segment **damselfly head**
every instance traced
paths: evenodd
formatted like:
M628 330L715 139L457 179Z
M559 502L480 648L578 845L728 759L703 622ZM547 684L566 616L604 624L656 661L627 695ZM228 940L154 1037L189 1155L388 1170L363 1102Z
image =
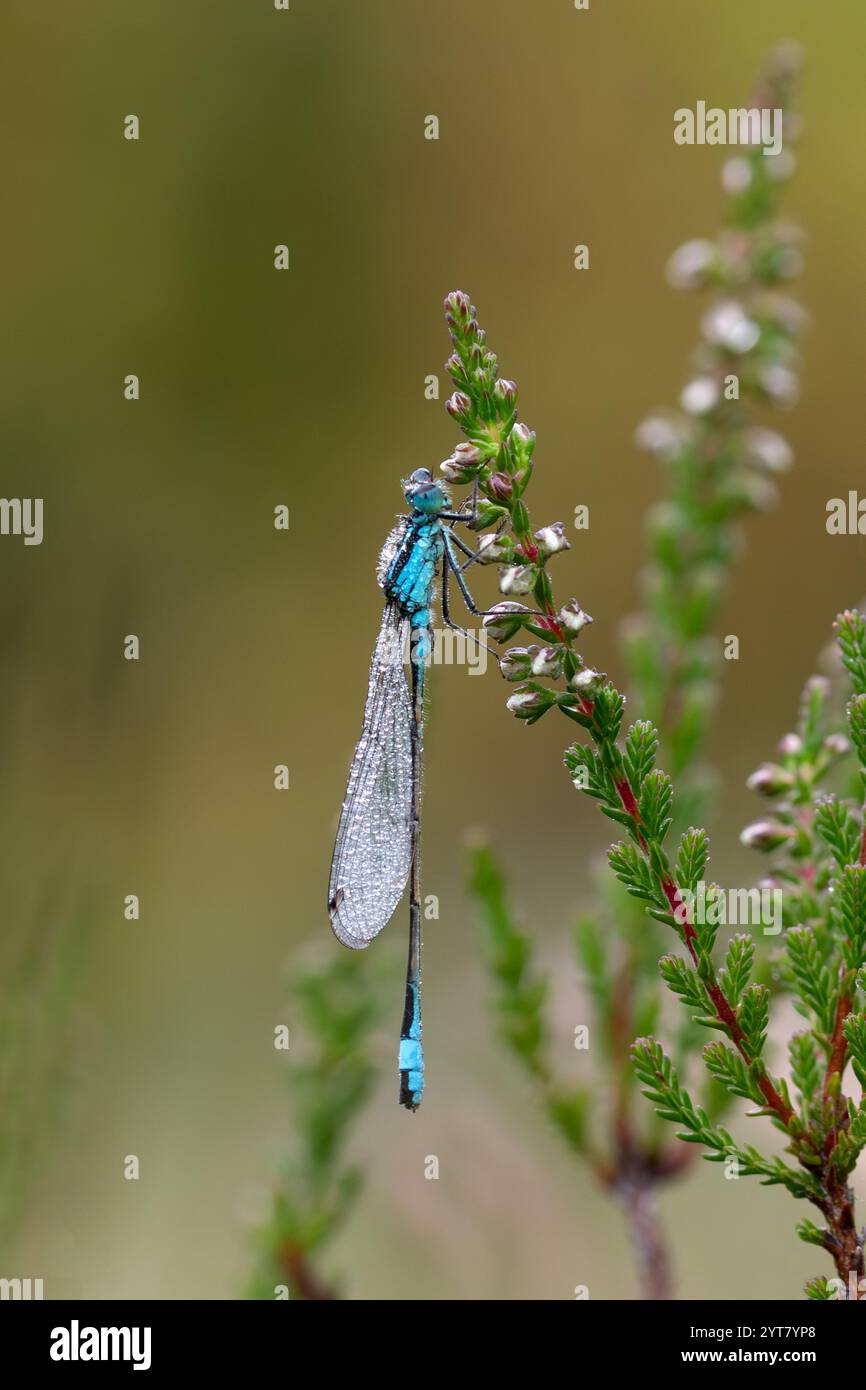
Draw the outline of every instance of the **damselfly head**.
M430 469L420 468L414 471L408 480L403 481L404 493L407 502L414 510L428 514L434 515L448 506L448 497L441 485L434 479Z

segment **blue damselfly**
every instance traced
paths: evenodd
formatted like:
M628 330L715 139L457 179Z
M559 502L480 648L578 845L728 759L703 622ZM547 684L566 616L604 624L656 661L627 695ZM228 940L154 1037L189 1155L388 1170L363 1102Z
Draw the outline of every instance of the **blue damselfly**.
M409 879L409 943L404 1010L399 1049L400 1104L413 1111L423 1096L424 1064L421 1036L420 784L426 666L432 645L431 604L436 577L442 575L442 617L448 626L463 632L449 617L448 578L453 573L471 613L481 616L469 593L461 570L477 556L454 532L456 522L473 520L475 503L471 512L451 512L446 492L427 469L417 469L403 486L410 513L401 517L382 549L377 576L387 601L372 661L362 731L352 762L332 860L329 889L329 911L334 932L345 946L364 949L391 919ZM410 682L404 672L404 655L408 638Z

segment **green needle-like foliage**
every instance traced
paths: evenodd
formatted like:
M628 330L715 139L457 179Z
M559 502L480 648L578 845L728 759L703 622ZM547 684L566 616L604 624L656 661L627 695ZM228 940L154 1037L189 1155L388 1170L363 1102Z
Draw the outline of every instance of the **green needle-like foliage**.
M866 775L865 751L855 734L860 716L861 683L866 673L866 622L858 612L844 612L835 622L839 654L854 691L847 708L844 734L833 714L830 682L816 677L806 684L797 729L781 738L778 764L765 764L751 780L754 789L773 801L773 813L746 828L742 841L773 857L767 884L785 897L786 932L783 967L795 1006L809 1025L788 1041L793 1101L785 1081L771 1075L763 1058L769 1022L770 997L764 985L749 981L755 956L747 937L734 938L718 976L710 960L700 960L687 927L686 944L690 958L662 964L662 977L685 1006L712 1014L731 1043L715 1042L703 1050L706 1067L733 1095L753 1102L785 1135L797 1168L747 1149L748 1164L727 1133L706 1123L657 1041L645 1037L633 1045L634 1066L647 1096L661 1117L685 1127L712 1160L734 1157L741 1172L760 1174L764 1181L782 1182L794 1196L810 1201L826 1219L822 1229L805 1219L797 1228L801 1239L826 1249L836 1265L837 1284L815 1278L806 1288L810 1298L863 1295L864 1243L854 1221L854 1200L849 1179L866 1144L866 1105L862 1093L866 1072L866 830L863 807L840 795L828 795L825 782L854 753L862 781ZM859 1099L844 1093L844 1077L849 1064L862 1090Z
M585 1152L587 1140L585 1123L589 1097L583 1088L561 1088L554 1082L550 1059L550 1040L546 1012L547 984L532 973L532 942L519 929L514 921L506 898L504 878L497 862L487 846L477 844L472 851L472 888L483 908L488 931L490 968L497 985L496 1010L501 1035L529 1073L539 1085L548 1116L572 1148L579 1153ZM608 983L597 973L592 979L592 986L605 995ZM583 945L589 959L593 959L593 946L584 939Z
M347 1217L362 1187L360 1170L346 1159L345 1152L354 1120L371 1094L377 1070L366 1049L380 1018L380 978L353 955L341 953L325 966L300 972L293 986L297 1023L290 1031L288 1082L292 1118L293 1148L283 1167L267 1224L257 1233L258 1264L250 1295L255 1299L296 1298L321 1301L339 1296L317 1273L318 1253Z

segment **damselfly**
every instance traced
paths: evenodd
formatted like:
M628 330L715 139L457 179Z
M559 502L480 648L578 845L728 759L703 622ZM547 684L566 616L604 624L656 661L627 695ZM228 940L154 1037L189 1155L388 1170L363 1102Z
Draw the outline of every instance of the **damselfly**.
M409 944L404 1009L399 1048L400 1104L413 1111L420 1105L424 1083L424 1060L421 1039L420 787L425 671L432 645L431 606L434 581L442 571L442 616L447 625L461 631L449 616L448 575L454 574L470 612L480 616L464 581L458 549L472 562L477 556L454 532L454 522L472 520L473 513L449 512L449 498L427 469L417 469L403 487L411 512L401 518L382 549L377 576L387 601L372 661L362 731L352 762L332 860L329 889L329 911L334 932L342 943L353 948L366 948L392 917L409 879ZM408 685L403 667L407 638L411 678Z

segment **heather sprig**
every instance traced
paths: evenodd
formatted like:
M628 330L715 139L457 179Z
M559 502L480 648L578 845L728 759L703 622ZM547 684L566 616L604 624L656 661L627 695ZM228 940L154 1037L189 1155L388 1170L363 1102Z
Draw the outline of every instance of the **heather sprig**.
M752 981L748 938L733 938L724 968L716 975L710 955L703 957L686 943L692 961L678 959L677 969L661 973L688 1009L698 1010L708 997L713 1005L703 1022L720 1027L726 1038L704 1048L705 1065L731 1094L754 1103L753 1115L768 1115L785 1134L795 1168L778 1159L763 1159L750 1148L747 1166L730 1134L705 1122L660 1046L653 1038L641 1038L633 1047L635 1069L659 1116L685 1127L680 1137L705 1145L709 1159L736 1158L741 1173L763 1173L763 1181L778 1181L822 1212L824 1227L805 1220L797 1227L800 1238L825 1250L833 1259L842 1296L856 1298L864 1294L864 1233L857 1231L850 1177L866 1144L866 897L866 828L861 795L855 800L827 787L855 753L861 785L866 785L866 745L859 735L866 701L866 622L857 611L846 611L836 619L836 639L851 691L842 732L834 715L830 682L817 676L806 684L796 729L781 738L776 762L764 764L750 780L753 789L772 802L773 812L745 829L743 842L771 857L764 885L782 895L785 933L781 967L786 986L807 1027L791 1036L788 1047L791 1084L770 1075L764 1057L769 1021L769 992ZM810 1297L827 1298L827 1280L815 1279L806 1288ZM859 1099L845 1092L845 1075L849 1065L860 1086Z
M783 289L802 269L801 232L778 218L779 204L794 167L797 120L791 109L791 90L799 65L799 50L786 43L773 52L752 104L764 101L784 111L785 149L778 157L765 158L761 145L739 149L723 166L722 183L728 198L724 229L714 241L691 241L680 247L668 264L668 281L679 290L710 291L712 297L701 321L701 341L677 411L653 414L637 429L637 444L658 458L667 479L664 500L653 508L649 520L650 556L643 576L644 610L626 622L624 637L630 684L638 710L661 730L664 763L678 783L683 823L701 813L701 779L695 769L712 711L721 655L719 639L712 635L733 563L740 551L739 522L751 513L767 510L777 500L777 478L791 466L792 452L784 437L755 420L756 407L786 408L797 396L797 339L803 324L803 310Z
M476 841L471 850L471 887L483 908L488 929L491 970L498 986L496 1005L500 1034L539 1087L549 1119L575 1152L591 1156L590 1140L587 1130L587 1114L590 1098L586 1087L564 1086L557 1081L551 1061L551 1040L546 1008L548 992L547 982L534 975L531 942L516 925L507 897L504 877L496 859L486 844ZM601 1176L607 1176L602 1158L592 1156ZM597 975L592 982L597 989L606 990L606 983Z
M282 1169L268 1220L257 1233L258 1263L249 1297L274 1300L284 1288L292 1299L329 1300L339 1296L332 1286L323 1281L317 1267L320 1251L347 1217L361 1190L361 1170L346 1160L345 1151L352 1125L372 1091L377 1072L367 1047L380 1016L381 978L346 953L321 966L298 972L293 990L297 1022L289 1034L288 1083L293 1125L293 1148Z
M458 389L446 406L468 436L442 468L453 482L476 480L486 501L477 524L498 529L480 542L480 559L500 562L500 590L508 598L484 619L490 635L506 643L525 630L538 642L507 649L500 665L507 680L521 682L507 704L517 718L532 724L556 707L589 735L565 754L573 779L627 835L609 854L614 875L643 910L633 911L621 897L585 919L576 944L592 998L614 1096L610 1138L604 1154L594 1148L587 1090L570 1090L581 1117L572 1146L588 1155L608 1186L628 1199L682 1168L686 1155L634 1116L628 1046L635 1033L654 1030L660 1017L657 960L663 948L646 915L676 932L688 956L662 959L662 976L690 1011L674 1036L677 1060L693 1054L702 1028L714 1027L732 1039L736 1050L714 1051L704 1106L716 1118L732 1094L746 1096L774 1116L781 1128L797 1123L789 1099L764 1062L768 998L763 965L754 966L753 943L733 942L719 982L710 964L716 927L690 919L680 894L703 887L710 903L722 890L703 883L709 844L705 831L685 828L700 806L701 781L695 774L718 681L721 642L712 634L739 543L739 522L775 500L774 477L789 467L792 452L781 436L755 423L754 407L791 405L796 392L796 339L803 315L778 286L799 273L800 233L777 220L778 201L793 166L790 91L798 57L788 45L772 55L761 97L785 109L786 159L779 165L755 147L728 161L722 176L728 199L725 229L715 242L690 242L671 258L668 278L679 288L712 290L693 376L682 392L679 412L651 417L638 432L638 441L663 461L666 497L652 512L644 611L625 625L626 656L640 718L626 727L624 695L577 652L576 638L591 620L576 600L556 605L546 561L568 546L559 524L532 533L524 499L536 438L516 421L516 386L498 380L496 363L465 295L448 296L446 311L455 351L448 364ZM533 973L531 943L515 925L506 904L500 872L486 849L475 854L473 885L493 934L492 967L507 1038L520 1056L519 1039L545 1040L544 985ZM643 1251L645 1290L658 1297L666 1284L658 1240L653 1252ZM522 1057L543 1086L548 1107L559 1090L551 1081L549 1063ZM672 777L656 765L660 750L682 793L674 806ZM521 962L517 977L502 968L504 960ZM537 608L514 600L531 594ZM496 399L509 407L496 416Z

